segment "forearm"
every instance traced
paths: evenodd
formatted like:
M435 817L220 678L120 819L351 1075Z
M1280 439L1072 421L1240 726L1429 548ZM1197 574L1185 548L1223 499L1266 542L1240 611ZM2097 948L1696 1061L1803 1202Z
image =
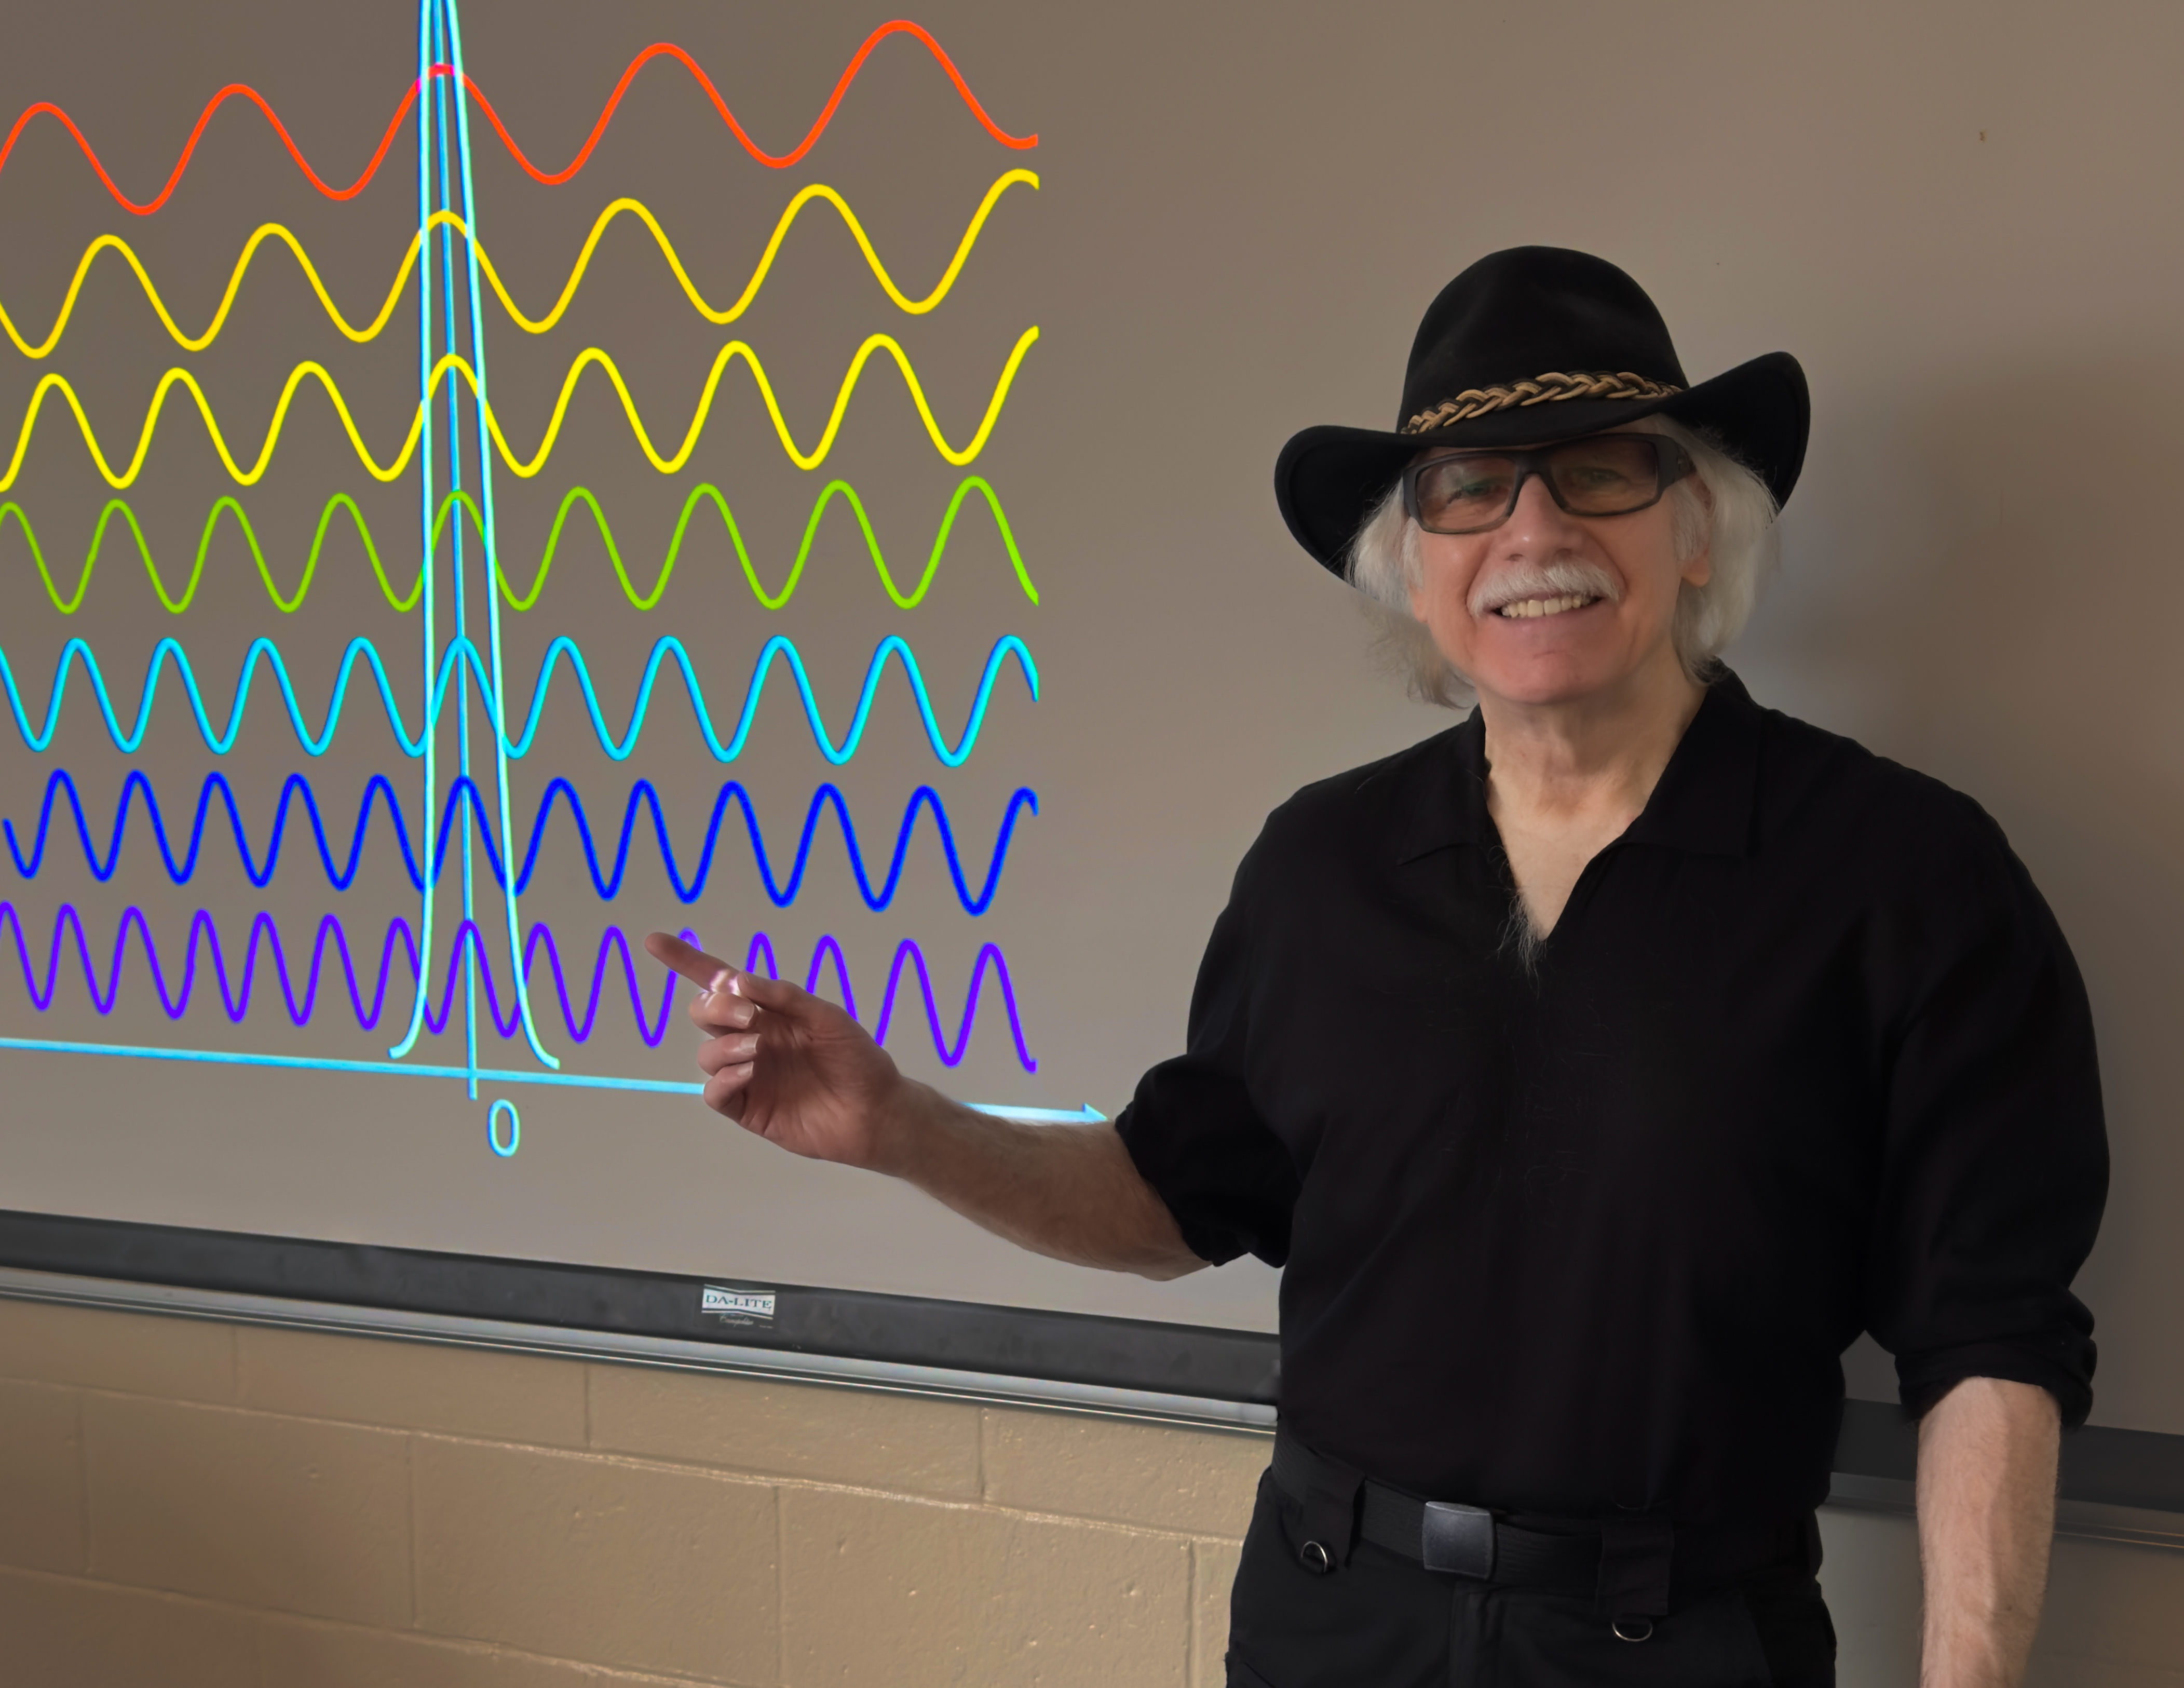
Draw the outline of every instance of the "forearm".
M1125 1146L1110 1125L1028 1127L970 1110L903 1076L890 1058L844 1009L788 982L742 971L671 933L652 933L647 950L699 987L688 1012L705 1039L698 1051L707 1106L792 1153L901 1177L985 1228L1028 1249L1067 1262L1159 1279L1177 1278L1205 1264L1188 1248L1170 1212L1138 1173Z
M900 1177L983 1228L1033 1251L1070 1262L1162 1279L1178 1278L1206 1263L1188 1249L1167 1206L1145 1182L1111 1124L1028 1126L966 1109L925 1085L905 1082L890 1099L875 1135L873 1169Z
M1962 1381L1929 1411L1919 1426L1917 1501L1925 1598L1921 1688L2016 1688L2025 1673L2044 1593L2053 1521L2059 1429L2057 1404L2048 1390L2024 1384L1976 1377Z

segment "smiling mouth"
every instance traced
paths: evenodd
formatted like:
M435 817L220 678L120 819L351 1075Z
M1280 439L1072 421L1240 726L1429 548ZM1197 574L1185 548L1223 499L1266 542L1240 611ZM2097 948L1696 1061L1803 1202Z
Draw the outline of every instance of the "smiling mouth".
M1586 607L1602 600L1596 596L1577 593L1570 593L1550 598L1531 598L1513 601L1498 607L1493 613L1505 619L1533 619L1556 616Z

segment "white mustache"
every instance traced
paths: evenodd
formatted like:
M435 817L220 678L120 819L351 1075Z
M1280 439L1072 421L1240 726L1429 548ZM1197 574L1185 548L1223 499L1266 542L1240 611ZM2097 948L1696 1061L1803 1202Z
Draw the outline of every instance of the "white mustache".
M1493 613L1509 603L1574 594L1618 602L1621 597L1619 584L1613 576L1599 565L1576 559L1563 558L1544 564L1522 560L1499 570L1475 582L1468 599L1468 607L1474 618Z

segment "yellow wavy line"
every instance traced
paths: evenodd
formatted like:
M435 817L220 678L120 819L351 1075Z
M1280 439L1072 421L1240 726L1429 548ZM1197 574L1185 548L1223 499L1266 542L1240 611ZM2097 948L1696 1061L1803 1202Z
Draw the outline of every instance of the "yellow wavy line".
M945 461L960 468L975 459L988 441L1017 371L1040 331L1034 326L1018 337L968 445L953 448L942 432L907 356L890 335L873 334L862 343L843 380L819 441L809 453L798 448L758 354L744 342L732 342L716 354L682 442L671 456L658 450L611 356L597 347L584 350L568 370L543 438L533 454L523 460L509 443L489 403L480 400L488 429L507 468L519 478L534 477L546 465L583 370L594 364L604 369L619 397L627 421L648 460L661 473L677 472L691 457L727 367L739 358L748 364L784 451L800 469L814 469L831 450L861 374L870 358L883 350L894 359L930 438ZM131 486L141 471L167 396L176 385L188 390L223 465L239 485L254 485L265 472L296 391L309 377L324 387L359 460L376 480L390 483L405 471L421 436L425 407L421 403L398 454L384 467L370 454L334 379L322 365L309 360L291 370L254 462L246 471L232 455L203 390L188 370L172 367L161 376L126 468L117 472L108 459L70 383L58 373L42 376L26 409L0 491L11 489L21 470L38 415L50 391L61 393L100 474L117 491ZM428 398L451 370L460 375L476 397L477 379L465 359L443 354L432 371Z
M692 306L710 322L723 326L738 318L754 300L801 209L816 199L835 208L891 302L908 315L922 315L933 309L952 287L994 205L1009 187L1022 182L1037 190L1039 179L1029 170L1012 170L997 179L987 191L937 285L920 300L906 297L888 270L854 212L834 188L816 183L803 188L783 211L750 279L732 306L716 309L703 296L653 212L636 198L616 198L599 214L554 306L543 316L533 320L515 302L482 244L478 251L481 270L510 317L527 332L540 335L553 327L569 308L600 240L618 215L633 214L645 225ZM118 236L102 235L85 248L49 333L35 344L27 340L3 305L0 305L0 326L25 357L42 359L56 347L72 315L93 262L102 251L114 250L128 264L160 321L179 347L195 352L211 345L226 324L257 249L270 239L286 244L330 320L351 343L368 343L383 330L404 294L418 259L421 237L414 236L382 305L365 328L353 326L331 297L320 274L296 237L283 225L267 222L253 232L232 270L225 292L204 332L192 337L179 326L133 248ZM447 226L467 237L467 227L454 213L433 213L427 227Z

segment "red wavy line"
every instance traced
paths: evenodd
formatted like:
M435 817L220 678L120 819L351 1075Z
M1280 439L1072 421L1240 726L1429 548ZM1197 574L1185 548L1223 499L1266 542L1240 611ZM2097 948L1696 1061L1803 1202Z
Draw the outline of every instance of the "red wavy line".
M46 101L31 106L20 116L0 149L0 169L3 169L21 132L34 116L50 114L65 127L114 200L133 214L146 216L158 210L173 193L209 121L220 105L231 97L245 97L259 109L308 179L323 195L341 201L356 196L374 175L416 97L414 83L406 92L377 148L361 175L346 189L336 189L323 180L307 161L284 125L263 97L248 85L231 84L220 90L204 108L163 189L151 200L142 204L129 198L114 182L76 125L61 108Z
M536 180L549 186L566 182L580 170L603 135L614 112L640 69L655 56L669 55L679 61L699 83L722 118L753 159L774 169L790 167L805 157L830 123L854 79L878 42L891 34L907 33L924 45L949 77L970 111L994 139L1011 149L1027 149L1037 144L1037 136L1013 137L995 125L944 49L928 32L913 22L898 20L883 25L867 37L841 75L826 105L801 142L789 153L774 156L758 146L736 119L713 82L685 50L669 43L657 43L644 49L631 62L574 159L562 170L549 174L533 164L507 131L489 102L466 77L466 86L518 164Z
M716 86L687 52L671 43L655 43L638 54L628 65L571 163L558 172L543 171L526 155L482 92L467 75L464 83L510 153L526 173L543 184L557 185L571 180L587 162L638 71L654 58L666 55L678 60L699 85L725 123L754 161L778 170L802 160L827 127L855 78L879 42L894 34L910 34L928 50L977 120L996 142L1014 150L1036 147L1039 136L1012 136L996 125L945 51L930 33L911 21L896 20L879 26L865 40L838 79L827 103L801 142L788 153L775 156L757 145L735 117ZM20 136L33 117L47 114L63 124L115 202L136 215L148 215L160 209L174 192L212 115L231 97L246 98L259 109L312 186L330 199L353 198L373 179L415 100L415 85L407 89L371 158L356 180L344 189L332 187L315 170L269 103L248 85L231 84L220 89L204 107L162 190L147 203L132 201L114 182L86 137L63 109L44 101L24 110L0 146L0 170L3 170ZM450 75L450 66L434 65L431 75Z

